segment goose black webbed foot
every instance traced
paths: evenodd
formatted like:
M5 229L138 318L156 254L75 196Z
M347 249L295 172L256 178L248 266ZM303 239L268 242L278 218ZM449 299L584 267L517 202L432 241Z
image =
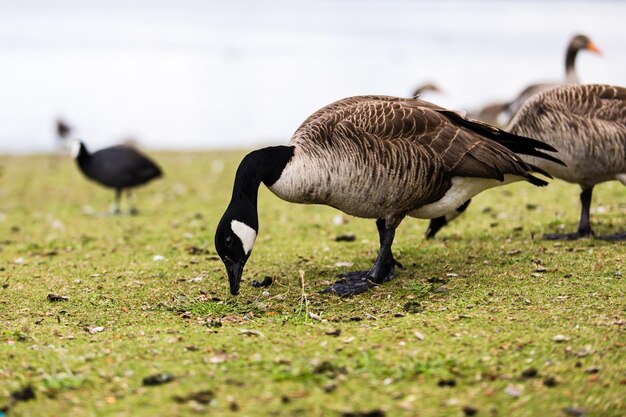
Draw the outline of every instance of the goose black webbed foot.
M355 271L339 275L341 278L332 285L320 291L320 294L329 293L335 294L341 297L347 297L362 293L375 286L368 274L369 271Z
M131 208L130 208L128 213L130 216L134 216L139 215L139 210L137 208L133 207Z
M543 238L546 240L576 240L580 238L588 238L594 236L594 234L591 227L589 214L593 187L589 188L583 189L580 195L581 207L581 213L577 231L573 233L559 234L544 234Z
M608 241L626 241L626 232L620 232L610 235L606 235L597 237L597 239Z
M355 295L364 292L373 287L384 283L392 279L396 276L395 269L395 265L402 269L403 267L393 256L391 248L395 233L395 228L388 228L383 220L379 219L377 222L381 246L375 262L372 268L368 271L357 271L344 273L339 275L341 279L319 293L333 293L343 297Z
M393 265L382 278L379 278L380 283L377 283L372 275L372 270L366 271L354 271L338 274L339 279L332 285L319 292L321 293L330 293L338 295L341 297L346 297L362 293L370 289L371 288L393 279L396 275ZM402 268L401 264L395 261L397 265L398 265Z
M583 234L579 232L572 232L574 233L569 233L557 234L559 233L551 234L544 234L543 237L544 240L567 240L571 241L580 239L581 238L588 238L592 236L589 234Z

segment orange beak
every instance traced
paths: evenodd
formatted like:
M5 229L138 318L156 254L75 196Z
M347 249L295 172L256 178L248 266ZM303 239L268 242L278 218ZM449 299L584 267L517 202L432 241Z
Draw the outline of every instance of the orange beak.
M586 49L590 51L599 55L602 55L602 51L591 41L589 41L586 47Z

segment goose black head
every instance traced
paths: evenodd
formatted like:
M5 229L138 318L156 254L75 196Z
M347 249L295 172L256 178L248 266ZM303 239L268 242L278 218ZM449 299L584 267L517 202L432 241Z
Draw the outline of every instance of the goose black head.
M243 269L249 257L258 232L257 196L259 187L262 182L269 187L279 179L284 168L293 156L295 151L293 146L276 146L260 149L252 152L245 156L237 170L231 201L220 221L215 236L215 243L216 249L227 270L231 294L236 295L239 290Z
M244 267L251 253L258 231L258 222L254 219L248 218L248 216L236 216L238 210L234 210L229 206L218 226L215 236L215 246L218 254L226 267L229 281L231 295L237 295L239 290L242 275Z

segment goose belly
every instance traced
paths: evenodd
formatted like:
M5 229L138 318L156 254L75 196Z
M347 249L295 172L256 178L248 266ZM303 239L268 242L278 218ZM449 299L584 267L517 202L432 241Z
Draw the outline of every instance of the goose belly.
M444 216L457 209L468 200L484 190L517 181L522 180L523 178L511 175L505 175L504 181L493 179L469 177L452 177L452 185L446 192L441 199L409 212L410 217L430 219Z
M281 199L291 202L307 204L322 204L334 207L350 215L366 218L383 218L389 215L407 212L419 206L421 201L427 201L432 194L434 184L443 184L442 180L433 179L427 187L420 186L419 178L425 176L423 172L405 169L401 172L394 172L388 167L356 164L337 161L333 164L326 164L322 161L308 160L292 161L286 166L280 178L268 188Z

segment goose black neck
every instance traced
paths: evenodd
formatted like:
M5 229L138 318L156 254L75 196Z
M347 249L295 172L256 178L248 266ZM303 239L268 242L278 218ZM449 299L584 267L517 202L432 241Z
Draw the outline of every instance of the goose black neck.
M285 167L294 155L295 148L291 146L277 146L259 149L248 154L241 162L237 171L233 191L232 200L247 199L256 206L259 185L263 182L268 187L275 183L280 177Z

